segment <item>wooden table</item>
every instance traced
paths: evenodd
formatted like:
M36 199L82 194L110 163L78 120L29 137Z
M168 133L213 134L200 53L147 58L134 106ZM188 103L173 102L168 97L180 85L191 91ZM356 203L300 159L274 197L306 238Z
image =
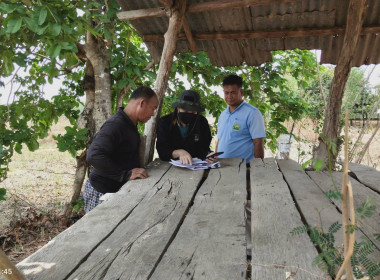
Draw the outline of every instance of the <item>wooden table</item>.
M290 236L290 230L305 223L314 224L319 222L318 212L314 208L327 207L323 217L327 225L341 218L334 202L329 201L312 173L308 174L302 170L298 164L290 160L277 162L271 158L263 160L255 159L249 168L238 159L222 159L222 168L203 171L193 171L172 166L166 162L156 161L148 166L149 178L129 182L119 191L31 256L16 265L29 279L232 279L247 279L246 230L246 210L247 188L251 189L252 227L252 279L284 279L293 272L291 279L322 279L323 273L311 263L318 254L308 235Z

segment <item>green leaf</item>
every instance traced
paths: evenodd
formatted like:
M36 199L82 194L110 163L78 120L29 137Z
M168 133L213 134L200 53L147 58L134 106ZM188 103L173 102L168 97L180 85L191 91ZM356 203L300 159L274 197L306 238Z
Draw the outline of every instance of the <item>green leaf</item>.
M138 67L134 67L134 71L137 76L140 77L142 76L139 68Z
M23 3L28 6L32 6L32 2L29 0L22 0Z
M37 32L38 28L37 23L31 18L27 17L23 17L23 19L29 29L34 32Z
M61 30L61 25L57 24L52 24L51 26L50 24L50 29L53 36L58 36Z
M61 46L63 50L67 50L75 52L79 52L78 51L76 44L75 44L71 42L63 42L62 41Z
M4 188L0 188L0 201L1 201L4 200L2 201L6 200L6 189Z
M45 31L47 29L48 25L44 25L46 26L38 27L37 29L37 33L38 35L42 35Z
M27 58L25 54L23 53L17 53L17 54L14 58L14 62L20 66L23 67L27 66L26 65L26 60Z
M371 217L373 214L376 208L374 201L374 197L370 196L368 196L367 195L366 200L357 210L360 218Z
M5 52L3 58L3 64L1 69L3 69L3 74L4 76L8 76L11 75L14 69L14 65L12 59L12 55L14 55L10 52Z
M323 161L319 159L314 159L314 168L316 171L320 171L323 167Z
M312 160L309 160L305 162L301 165L301 167L304 171L309 165L310 165L311 161Z
M29 150L33 152L34 151L38 149L39 148L39 144L36 139L32 138L32 139L29 140L31 141L26 142L26 144Z
M42 7L40 11L40 13L38 19L38 25L42 25L45 21L47 16L47 12L48 12L46 8L44 7Z
M16 33L21 28L22 22L22 18L13 18L11 19L10 19L7 25L7 32L10 33Z
M12 5L4 3L0 3L0 11L5 12L3 13L8 13L8 14L12 13L17 9L17 5Z
M48 56L52 58L56 58L60 53L61 49L61 45L59 44L55 44L53 45L47 49L46 53L47 55Z
M337 221L335 222L330 226L328 231L332 234L337 232L342 226L342 224L341 224Z
M22 153L22 147L21 143L17 142L15 146L15 151L20 154Z

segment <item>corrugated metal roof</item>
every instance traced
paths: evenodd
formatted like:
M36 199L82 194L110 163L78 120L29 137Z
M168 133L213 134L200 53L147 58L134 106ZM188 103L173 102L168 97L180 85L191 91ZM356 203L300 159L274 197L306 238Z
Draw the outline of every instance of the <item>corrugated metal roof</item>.
M299 0L299 1L215 11L208 11L197 13L187 13L186 18L194 36L197 34L219 32L264 31L273 31L307 29L345 27L348 5L348 0ZM332 35L295 37L284 36L279 38L234 39L220 40L196 40L197 50L207 52L212 63L219 66L241 65L244 61L249 65L259 65L264 62L272 60L270 51L274 50L305 49L322 49L321 62L326 63L336 64L343 44L344 34L330 34ZM360 36L357 50L353 59L353 66L359 66L365 64L380 63L380 35L373 33ZM168 17L158 17L134 20L131 22L141 36L148 35L163 35L168 27ZM367 5L363 26L380 26L380 0L367 0ZM159 0L118 0L121 7L126 11L161 7ZM163 47L163 41L151 42L145 41L153 57L158 61ZM185 52L190 51L190 47L186 39L180 39L177 44L177 52ZM210 2L203 0L188 0L188 4L204 2Z

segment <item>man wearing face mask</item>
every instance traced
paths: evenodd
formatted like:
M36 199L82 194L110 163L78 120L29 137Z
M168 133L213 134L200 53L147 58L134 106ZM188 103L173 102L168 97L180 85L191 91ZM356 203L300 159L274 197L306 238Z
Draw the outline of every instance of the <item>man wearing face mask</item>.
M158 123L157 130L157 143L156 145L159 156L161 160L168 161L171 159L179 159L182 164L192 164L192 158L198 157L196 158L204 159L210 150L209 148L212 137L207 119L199 114L205 110L200 103L200 97L198 93L192 90L186 90L181 93L178 100L171 105L175 108L174 112L161 118Z

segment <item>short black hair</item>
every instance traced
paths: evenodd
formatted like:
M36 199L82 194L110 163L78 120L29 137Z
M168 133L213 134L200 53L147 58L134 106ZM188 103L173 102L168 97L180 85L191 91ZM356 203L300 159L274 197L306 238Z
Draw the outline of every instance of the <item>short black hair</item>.
M143 98L147 100L148 100L157 94L149 87L147 86L141 86L139 87L133 91L131 95L130 94L130 99L136 99Z
M236 85L240 88L242 88L243 84L243 81L241 77L236 75L227 75L223 80L223 86L230 85Z

